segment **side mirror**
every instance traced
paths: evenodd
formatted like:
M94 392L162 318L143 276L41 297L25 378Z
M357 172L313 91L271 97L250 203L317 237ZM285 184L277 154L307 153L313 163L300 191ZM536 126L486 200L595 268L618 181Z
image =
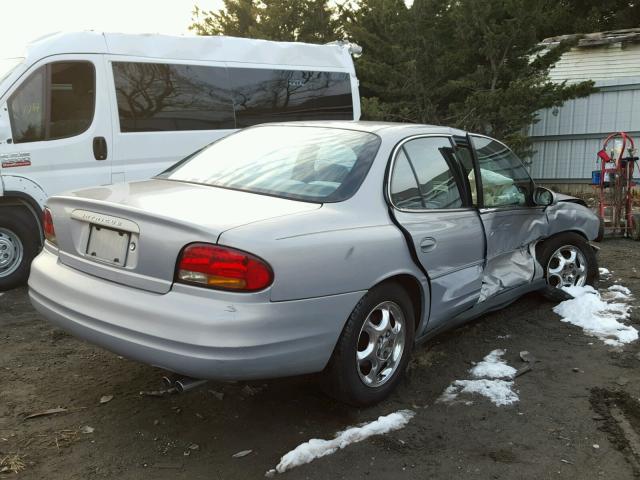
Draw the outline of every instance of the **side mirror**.
M533 196L533 200L536 205L541 206L547 206L551 205L555 203L556 199L554 192L544 187L536 186L534 190Z

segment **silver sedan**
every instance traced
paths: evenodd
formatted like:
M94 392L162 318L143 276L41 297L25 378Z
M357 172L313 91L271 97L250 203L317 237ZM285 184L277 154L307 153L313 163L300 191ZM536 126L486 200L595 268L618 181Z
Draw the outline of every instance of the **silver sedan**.
M225 380L256 379L321 372L326 390L348 403L364 405L380 401L397 386L415 344L538 289L551 294L566 286L593 284L597 279L596 256L589 242L598 234L599 220L579 199L561 196L534 184L521 162L507 146L494 139L445 127L361 122L312 122L256 126L221 139L148 181L92 188L50 198L44 214L45 248L32 264L29 286L31 302L47 319L72 333L122 355L194 378Z

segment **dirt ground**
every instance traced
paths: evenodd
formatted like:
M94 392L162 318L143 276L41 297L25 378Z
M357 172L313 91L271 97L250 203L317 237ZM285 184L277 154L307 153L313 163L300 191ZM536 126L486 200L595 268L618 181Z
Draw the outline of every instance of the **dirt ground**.
M45 322L31 307L24 288L0 296L0 466L25 467L19 474L0 473L0 478L45 479L238 479L261 478L284 454L309 438L332 438L338 430L402 409L411 409L417 414L404 429L372 438L278 476L295 479L386 478L568 479L589 478L618 479L640 478L640 341L617 350L583 333L581 329L561 322L549 303L536 294L526 296L502 311L490 314L469 325L443 335L417 349L406 379L392 398L370 409L353 409L337 403L319 393L313 378L298 378L250 384L208 384L189 393L158 398L139 395L141 391L158 390L163 372L128 360L79 341ZM515 379L520 402L513 406L497 407L483 398L473 398L473 405L437 403L437 399L453 380L467 378L470 366L498 347L506 349L505 359L511 366L522 367L519 351L529 350L537 359L532 371ZM602 287L615 282L627 286L640 299L640 243L624 240L608 240L601 244L600 265L614 271L611 280L601 282ZM59 407L67 412L25 420L28 414ZM633 310L631 323L640 328L640 310ZM231 456L244 449L253 451L240 459ZM100 404L102 396L114 396L110 402Z

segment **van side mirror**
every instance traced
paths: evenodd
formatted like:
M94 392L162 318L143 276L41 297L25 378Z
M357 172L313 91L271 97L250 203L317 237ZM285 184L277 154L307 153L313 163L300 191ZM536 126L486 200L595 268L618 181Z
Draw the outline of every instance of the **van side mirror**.
M536 186L534 190L533 196L533 200L535 205L542 206L548 206L554 204L556 201L556 197L553 191L541 186Z

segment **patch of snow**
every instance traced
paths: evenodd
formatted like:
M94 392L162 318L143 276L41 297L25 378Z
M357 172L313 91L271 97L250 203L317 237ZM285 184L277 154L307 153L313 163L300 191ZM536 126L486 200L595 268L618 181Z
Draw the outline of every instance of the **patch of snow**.
M617 284L611 286L607 289L610 291L619 292L627 296L631 296L631 292L627 287Z
M455 380L443 393L437 401L450 403L456 401L457 397L462 394L479 394L491 400L495 405L500 406L510 405L519 401L517 393L513 390L514 382L509 380L504 380L505 378L512 379L516 376L516 369L508 365L501 357L505 354L505 350L497 349L491 352L480 362L470 369L470 374L477 379L471 380ZM468 405L472 402L464 402Z
M501 357L504 355L505 351L501 349L497 349L484 357L483 361L474 366L470 371L471 375L476 378L490 378L494 379L501 378L514 378L517 371L516 369L508 365Z
M626 325L621 322L629 317L630 306L624 303L608 301L602 297L600 293L590 286L583 287L568 287L564 289L574 298L562 302L553 308L553 311L562 317L562 321L581 327L586 334L599 338L607 345L618 346L638 340L638 331L631 326ZM627 288L620 285L614 285L608 291L623 295L627 300L631 293ZM614 296L621 299L620 295Z
M441 401L450 402L454 401L459 394L479 394L491 400L495 405L500 406L510 405L519 401L517 393L513 391L514 382L497 379L478 379L474 380L456 380L446 389L440 398Z
M268 478L278 473L282 473L297 466L309 463L316 459L335 453L338 449L342 449L353 443L362 441L372 436L384 434L404 427L416 414L410 410L401 410L385 416L380 416L377 420L338 432L333 440L313 439L300 445L283 456L275 468L265 473Z
M601 267L599 269L599 274L604 277L605 277L605 279L610 276L611 276L611 273L607 268Z

